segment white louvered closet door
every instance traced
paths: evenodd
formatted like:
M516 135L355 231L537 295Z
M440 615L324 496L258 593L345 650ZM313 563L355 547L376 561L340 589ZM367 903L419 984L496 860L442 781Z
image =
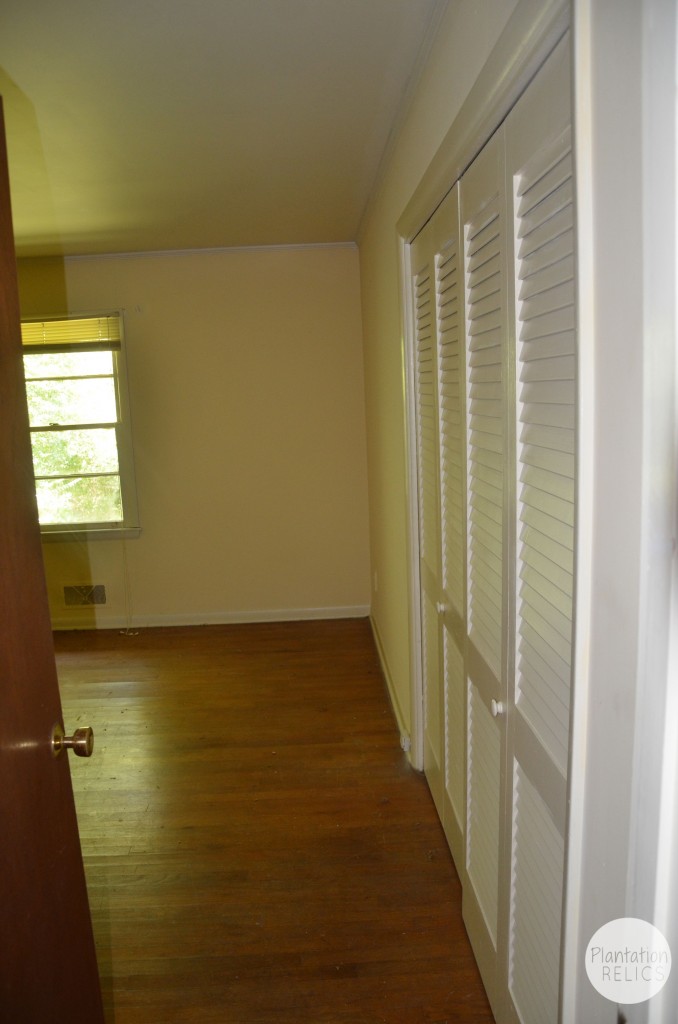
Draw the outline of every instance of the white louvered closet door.
M414 325L418 500L420 531L421 624L424 703L424 757L426 776L452 847L460 848L464 801L463 636L463 541L462 382L463 354L460 350L461 290L458 255L458 187L453 189L411 246Z
M432 264L434 268L436 323L438 416L440 553L438 613L443 722L442 797L442 821L451 849L459 862L463 862L463 842L465 810L465 690L464 667L465 635L465 531L463 273L459 234L459 186L454 186L431 220Z
M508 327L507 316L506 227L504 187L503 138L500 130L490 141L461 180L461 212L465 302L466 422L465 426L467 559L466 564L466 754L466 818L463 911L469 934L493 1008L501 1002L499 890L501 848L504 829L505 755L505 722L507 647L507 526L506 503Z
M569 51L567 40L562 42L510 115L505 125L507 182L511 225L511 305L515 326L515 411L516 457L512 484L515 488L515 598L508 748L511 795L511 829L505 876L509 890L508 983L513 1019L525 1024L545 1024L558 1020L561 925L564 872L573 618L576 374L575 329L573 166L571 153Z
M440 645L438 615L440 592L439 442L438 435L437 357L434 247L432 241L433 229L430 221L413 242L410 253L411 261L413 311L417 495L419 527L419 554L423 706L424 768L431 793L441 818L443 813L443 700L440 661Z
M498 1024L555 1024L558 1020L573 627L576 380L574 260L575 252L570 115L569 39L563 39L511 112L411 245L419 530L425 770L463 885L463 917Z

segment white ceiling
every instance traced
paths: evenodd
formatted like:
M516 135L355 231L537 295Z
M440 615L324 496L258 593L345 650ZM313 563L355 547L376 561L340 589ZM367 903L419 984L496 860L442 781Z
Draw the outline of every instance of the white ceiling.
M353 241L387 144L437 24L446 0L4 0L0 14L0 91L4 98L15 232L18 255L68 254Z

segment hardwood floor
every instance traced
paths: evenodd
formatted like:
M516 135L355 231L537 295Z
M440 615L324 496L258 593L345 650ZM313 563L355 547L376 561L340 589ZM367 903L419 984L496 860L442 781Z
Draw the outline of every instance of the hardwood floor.
M423 777L411 769L402 753L367 620L142 630L136 637L111 631L56 633L57 662L67 731L88 723L95 731L95 756L71 763L107 1016L115 1024L176 1024L193 1021L226 1024L401 1024L490 1024L493 1020L461 920L459 882Z

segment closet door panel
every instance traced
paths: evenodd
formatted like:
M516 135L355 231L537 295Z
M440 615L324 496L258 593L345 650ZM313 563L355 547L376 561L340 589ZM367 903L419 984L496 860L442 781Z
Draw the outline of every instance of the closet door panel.
M506 241L503 154L503 134L501 129L490 141L460 181L464 273L465 325L465 422L467 563L466 642L467 730L465 883L463 897L463 915L495 1015L502 1001L499 949L501 944L500 909L500 867L504 822L505 754L505 717L499 712L506 699L507 629L506 404L507 340Z
M463 864L463 834L465 810L465 686L464 677L465 523L463 287L460 253L458 187L453 188L412 244L416 411L422 626L422 661L424 700L424 759L427 778L452 850L461 871Z
M424 767L429 787L439 814L442 818L443 759L444 755L442 710L443 706L443 698L441 680L439 622L438 612L430 591L422 594L422 657L424 732L425 745L424 752Z
M516 761L513 781L515 842L511 868L511 902L521 912L512 914L509 944L515 955L511 956L508 982L510 993L520 1021L526 1024L541 1024L558 1019L561 909L561 887L564 868L564 841L562 832L555 824L547 804L522 768L520 762ZM523 836L540 836L538 844L530 840L523 842Z
M517 241L515 258L516 286L518 521L517 551L518 585L515 708L527 719L564 775L567 769L571 665L574 532L575 444L575 305L573 268L574 228L570 134L568 128L522 167L516 181L514 213ZM552 190L547 198L542 198L544 177L550 177Z
M463 652L463 639L446 627L443 634L444 652L445 700L445 798L443 824L447 838L460 873L464 870L463 839L466 801L465 797L466 779L466 682Z
M523 1024L537 1024L558 1018L572 659L576 462L576 354L574 264L575 256L573 179L569 100L569 47L564 40L506 121L507 192L511 225L511 304L515 343L515 581L514 664L509 691L510 725L507 739L511 787L511 805L508 960L508 984L514 1017Z
M569 39L564 39L505 120L411 245L419 528L425 772L462 880L464 918L497 1024L545 1024L558 1019L574 610L577 378L575 279L575 218L570 127Z
M436 259L440 413L442 561L442 584L447 604L463 622L465 593L464 578L465 551L464 462L464 397L463 392L464 374L462 273L458 233L458 188L447 201L446 217L454 232L438 254Z
M468 878L472 886L493 946L497 945L497 921L501 795L501 769L502 741L496 718L493 718L477 686L469 681L468 708L468 793L467 854Z
M458 867L463 870L463 840L465 808L465 688L464 665L465 552L466 534L465 499L465 471L463 303L463 272L459 234L459 189L456 185L437 212L435 246L439 419L441 561L441 639L443 656L444 742L443 826Z
M468 628L469 636L496 676L501 677L503 608L503 461L504 455L503 376L505 305L501 257L504 244L500 197L495 197L465 219L468 439L468 485L470 505L468 596Z
M438 606L440 599L440 558L439 463L435 265L430 221L412 244L411 253L414 338L415 342L414 363L417 490L419 522L419 565L421 596L421 645L424 739L424 768L432 795L442 818L443 761L444 755L442 710L443 706Z

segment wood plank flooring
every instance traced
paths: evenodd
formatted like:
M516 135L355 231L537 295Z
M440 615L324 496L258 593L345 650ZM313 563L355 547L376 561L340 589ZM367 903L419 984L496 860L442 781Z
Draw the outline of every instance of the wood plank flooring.
M109 631L56 633L57 662L67 731L89 723L96 734L92 759L70 759L107 1015L114 1024L179 1024L193 1021L226 1024L453 1024L489 1024L493 1021L461 919L461 889L426 784L402 753L367 620L141 630L135 637Z

